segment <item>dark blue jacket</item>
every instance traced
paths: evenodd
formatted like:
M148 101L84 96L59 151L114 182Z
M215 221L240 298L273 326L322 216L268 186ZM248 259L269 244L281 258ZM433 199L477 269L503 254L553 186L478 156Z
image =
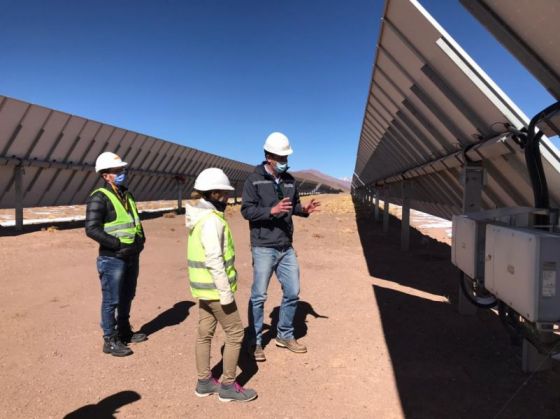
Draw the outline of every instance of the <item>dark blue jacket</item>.
M295 179L288 173L281 174L279 185L275 182L274 177L264 170L264 162L255 167L255 172L249 176L245 182L243 191L241 212L244 218L249 221L251 246L262 247L284 248L292 245L293 237L293 228L292 215L307 217L309 215L303 211ZM293 208L291 212L280 214L276 216L271 215L271 208L277 204L281 199L286 197L290 199Z

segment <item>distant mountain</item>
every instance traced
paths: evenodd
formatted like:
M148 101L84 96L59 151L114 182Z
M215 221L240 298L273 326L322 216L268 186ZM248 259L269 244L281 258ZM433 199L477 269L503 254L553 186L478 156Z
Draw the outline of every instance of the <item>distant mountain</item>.
M343 190L345 192L349 192L351 188L351 182L347 180L335 178L331 176L325 174L317 170L311 169L304 170L290 172L295 175L305 177L320 183L328 185L334 188Z

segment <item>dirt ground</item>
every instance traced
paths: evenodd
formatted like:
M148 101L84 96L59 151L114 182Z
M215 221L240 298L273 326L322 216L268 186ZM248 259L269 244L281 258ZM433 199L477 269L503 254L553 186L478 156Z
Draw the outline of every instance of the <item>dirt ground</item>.
M456 314L457 273L450 263L445 231L439 228L421 230L438 240L413 231L410 252L400 252L398 218L391 217L389 234L373 221L372 209L354 206L349 195L320 196L324 210L308 219L296 219L295 246L301 267L302 291L296 321L296 337L308 346L308 354L294 354L271 343L266 346L267 362L257 364L244 355L240 358L239 382L258 391L258 399L248 404L220 403L216 397L198 398L193 393L196 378L194 348L198 310L186 284L186 235L183 216L153 216L143 221L148 240L141 258L141 273L132 311L132 325L149 334L149 341L131 346L135 354L122 359L103 354L99 317L101 292L95 265L97 245L85 236L83 228L31 229L17 236L11 229L0 229L0 313L5 320L0 345L0 418L116 417L121 418L200 418L205 417L242 418L494 418L560 418L560 370L557 365L551 370L530 375L520 372L520 348L512 345L494 313L485 310L470 318ZM240 287L236 297L245 324L252 275L248 227L235 206L227 210L236 245ZM274 337L281 291L276 279L272 281L266 306L267 342ZM216 373L220 372L220 349L224 335L219 331L214 341L212 362Z

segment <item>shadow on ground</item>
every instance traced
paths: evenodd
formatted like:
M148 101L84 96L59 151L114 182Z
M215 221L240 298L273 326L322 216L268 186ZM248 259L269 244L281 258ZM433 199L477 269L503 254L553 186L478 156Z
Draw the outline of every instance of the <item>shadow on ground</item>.
M238 366L240 371L236 378L236 382L241 386L245 386L258 371L259 370L258 363L254 359L249 350L249 346L244 344L241 349L238 362ZM219 380L223 372L223 359L220 359L211 370L211 375ZM223 356L225 346L223 344L220 351Z
M253 376L258 372L259 368L251 353L251 348L249 327L245 327L245 337L239 360L239 367L241 372L235 380L242 386L248 383ZM309 303L305 301L299 301L294 319L294 338L299 339L307 335L307 316L311 315L317 318L329 319L328 317L317 313ZM271 325L263 324L264 330L262 340L264 349L276 335L280 307L276 306L270 314L271 321ZM221 359L212 369L212 377L220 377L223 372L223 364ZM223 356L224 345L220 350Z
M496 315L491 310L479 310L476 316L462 316L458 314L455 303L458 289L458 272L450 262L450 247L423 235L416 230L411 229L410 252L400 251L400 221L391 215L389 233L383 233L381 223L374 223L373 208L366 208L355 202L357 227L370 275L388 281L411 288L401 290L372 284L372 292L379 308L384 333L391 359L403 411L407 418L440 418L444 417L463 418L560 418L560 368L556 364L552 370L531 374L521 372L521 349L511 345L509 337ZM447 296L451 302L434 301L434 296Z
M189 314L190 308L196 304L191 301L182 301L177 303L172 307L166 310L147 323L146 323L140 328L139 332L144 333L149 336L166 327L177 325L183 322Z
M328 319L328 317L320 314L315 311L310 303L303 301L299 301L294 318L294 339L300 339L307 335L308 328L307 325L307 316L310 315L316 318L321 318ZM262 339L263 347L266 347L270 342L270 341L276 337L280 310L280 306L276 306L270 314L271 323L270 326L265 324Z
M101 400L96 404L87 405L67 414L63 419L109 419L116 418L115 414L118 413L118 409L125 405L138 401L141 397L139 394L133 391L121 391L105 398Z

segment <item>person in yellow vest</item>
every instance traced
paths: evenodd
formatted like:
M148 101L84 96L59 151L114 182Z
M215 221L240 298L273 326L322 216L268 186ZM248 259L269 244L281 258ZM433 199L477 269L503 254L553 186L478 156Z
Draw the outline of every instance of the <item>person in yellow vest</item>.
M220 168L207 168L201 172L195 180L193 198L199 199L195 205L186 204L186 225L189 230L187 257L189 284L193 296L199 300L199 309L198 334L195 350L198 379L195 391L196 396L203 397L217 393L221 401L250 401L256 398L257 394L254 390L241 387L235 380L237 365L244 333L244 329L233 294L237 289L237 276L234 264L235 260L234 244L229 226L224 217L229 191L233 190L228 178ZM221 383L211 375L210 362L211 343L218 322L226 334L223 354L223 373Z
M104 186L94 190L87 200L85 227L86 235L99 243L99 255L97 259L97 268L100 280L102 293L101 316L101 327L103 331L103 352L115 356L127 356L134 352L126 345L131 342L137 343L147 340L146 334L132 331L129 320L132 301L135 295L139 270L139 254L143 249L146 238L138 213L135 200L126 187L127 181L126 163L117 155L111 152L102 152L96 160L95 169L105 182Z

